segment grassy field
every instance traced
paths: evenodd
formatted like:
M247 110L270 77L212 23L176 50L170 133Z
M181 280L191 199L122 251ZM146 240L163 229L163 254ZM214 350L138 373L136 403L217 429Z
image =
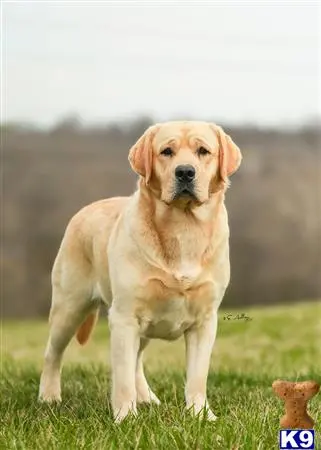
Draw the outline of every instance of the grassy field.
M314 379L321 382L321 304L305 302L294 306L283 306L263 309L246 309L231 312L221 311L218 335L213 355L208 384L208 397L213 410L219 417L215 424L191 418L184 410L184 347L182 339L173 343L153 341L146 352L146 373L153 389L162 402L161 406L141 407L137 418L127 420L120 425L115 425L112 420L109 399L108 328L105 320L101 319L88 345L83 348L73 341L66 353L62 379L63 385L63 401L61 405L51 407L37 403L37 395L39 376L48 327L45 322L2 322L1 379L1 410L0 449L159 449L270 450L278 448L279 420L283 412L283 405L272 392L271 383L277 378L296 380ZM321 450L321 393L310 402L310 411L316 422L316 448ZM237 313L245 313L251 320L237 317Z

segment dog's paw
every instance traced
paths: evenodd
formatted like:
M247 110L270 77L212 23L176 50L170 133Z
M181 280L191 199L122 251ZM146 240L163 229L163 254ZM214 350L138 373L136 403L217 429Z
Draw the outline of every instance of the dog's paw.
M130 403L122 405L120 408L114 408L114 419L115 423L120 423L125 419L128 417L133 416L133 417L137 416L137 413L136 404Z
M42 374L40 381L39 387L39 391L38 400L42 402L53 403L57 403L61 402L61 392L60 377L54 375Z
M61 395L59 391L59 393L55 392L45 391L47 392L40 392L38 397L38 401L45 403L60 403L62 399L61 400Z
M161 403L157 396L150 390L143 392L137 392L137 403L141 404L142 403L153 403L157 405L158 405Z
M196 413L193 407L192 410L192 415L197 418L201 420L204 418L205 419L208 421L209 421L213 422L217 420L217 416L212 412L212 410L207 407L203 407L197 412Z
M195 417L201 419L205 418L205 419L209 421L213 421L217 420L217 417L212 411L209 407L207 403L194 403L194 404L187 406L188 411Z
M211 409L205 409L204 412L205 416L206 414L206 419L209 421L213 422L217 420L217 416L213 413Z

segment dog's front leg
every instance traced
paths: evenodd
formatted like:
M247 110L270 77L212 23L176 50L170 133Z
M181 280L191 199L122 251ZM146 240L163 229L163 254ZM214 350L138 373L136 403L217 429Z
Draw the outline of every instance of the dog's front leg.
M208 420L215 420L216 417L207 404L206 391L207 379L209 368L211 354L216 335L217 325L217 311L212 313L211 317L202 324L194 327L185 332L186 353L187 365L187 375L185 391L186 406L192 413L196 415L205 410L206 410Z
M139 329L135 319L122 316L112 308L109 314L109 318L111 337L110 336L111 352L112 380L112 405L114 417L116 422L120 422L130 413L136 414L136 385L135 378L137 355L139 347Z

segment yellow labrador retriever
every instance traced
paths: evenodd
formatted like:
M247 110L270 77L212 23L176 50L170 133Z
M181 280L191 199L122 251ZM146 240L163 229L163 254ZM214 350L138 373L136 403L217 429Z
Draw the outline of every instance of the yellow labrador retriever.
M160 402L147 383L143 368L143 351L151 338L173 340L185 334L187 365L187 378L185 390L186 406L195 414L205 411L209 420L216 418L207 404L206 387L211 353L217 330L217 312L230 278L228 217L224 203L225 192L229 182L228 177L238 169L241 161L241 151L221 128L206 122L183 121L158 124L150 127L130 150L129 159L132 168L140 175L137 191L130 197L112 198L96 202L84 208L72 218L65 232L52 272L52 305L50 315L50 334L46 349L44 366L41 378L39 397L45 401L61 401L60 373L63 353L74 334L82 345L86 342L95 323L101 301L108 305L111 338L112 404L115 421L121 421L130 413L136 413L136 405L141 402Z

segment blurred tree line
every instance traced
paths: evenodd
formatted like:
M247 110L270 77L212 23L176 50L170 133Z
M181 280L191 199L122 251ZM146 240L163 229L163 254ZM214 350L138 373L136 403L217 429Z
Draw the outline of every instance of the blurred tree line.
M130 169L127 158L129 148L153 121L143 117L136 121L86 127L76 115L61 120L47 131L27 124L9 124L1 126L3 184L1 257L2 290L2 313L4 317L47 316L50 304L50 271L66 226L71 216L88 203L106 197L118 195L129 195L135 190L136 176ZM231 258L232 270L231 283L224 302L224 306L239 306L251 304L262 304L321 298L321 132L317 124L310 124L296 130L260 129L253 127L231 127L220 123L242 149L243 161L241 168L232 178L232 186L226 195L231 231Z

